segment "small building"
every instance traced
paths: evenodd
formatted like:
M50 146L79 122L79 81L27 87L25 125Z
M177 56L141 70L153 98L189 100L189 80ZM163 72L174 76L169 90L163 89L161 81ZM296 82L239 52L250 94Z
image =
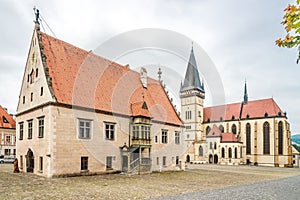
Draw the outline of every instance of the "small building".
M8 113L6 109L1 106L0 107L0 137L1 141L0 146L0 156L3 157L15 157L16 153L16 123L13 117L9 114Z
M299 161L300 157L300 153L294 146L292 147L293 151L292 149L293 157L293 167L299 168Z

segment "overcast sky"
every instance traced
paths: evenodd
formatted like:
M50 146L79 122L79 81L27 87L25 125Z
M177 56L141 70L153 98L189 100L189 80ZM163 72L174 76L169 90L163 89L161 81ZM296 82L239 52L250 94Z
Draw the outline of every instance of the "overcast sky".
M104 42L125 32L145 28L166 29L183 35L195 43L196 50L201 47L207 54L213 63L224 87L226 103L242 102L244 83L247 78L249 100L253 100L273 97L283 111L286 111L291 124L292 134L300 132L300 78L300 65L296 64L297 54L296 50L275 47L275 40L285 35L284 29L281 24L284 8L294 1L254 0L233 0L167 1L98 1L94 0L76 1L64 1L60 0L46 1L29 0L23 1L15 0L0 0L1 31L0 36L0 76L1 80L0 91L0 103L3 107L7 107L10 113L16 113L18 97L34 25L34 19L33 6L39 7L44 27L47 23L58 38L86 50L95 50ZM163 66L174 65L178 74L182 77L186 67L186 62L174 64L174 59L165 59ZM137 68L131 56L119 60L128 63L133 68ZM183 56L188 57L191 48L187 44ZM206 106L210 106L212 102L208 94ZM205 65L197 58L198 66ZM165 71L163 78L168 79L166 74L171 73ZM51 31L46 28L46 33L52 35ZM146 61L145 65L152 64Z

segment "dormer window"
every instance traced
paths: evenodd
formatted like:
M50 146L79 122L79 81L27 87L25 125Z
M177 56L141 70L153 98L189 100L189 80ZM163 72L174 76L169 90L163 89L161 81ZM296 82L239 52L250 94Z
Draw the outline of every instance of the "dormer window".
M4 117L6 116L2 116L2 119L3 123L9 123L9 121Z
M264 115L264 117L268 117L268 113L266 112Z
M232 120L235 120L235 116L233 114L232 116Z

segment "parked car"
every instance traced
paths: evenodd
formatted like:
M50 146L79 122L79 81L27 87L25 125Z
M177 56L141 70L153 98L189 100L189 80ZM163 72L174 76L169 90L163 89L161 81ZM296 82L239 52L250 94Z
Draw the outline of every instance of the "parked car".
M12 158L1 158L0 161L0 163L14 163L14 160L16 159Z

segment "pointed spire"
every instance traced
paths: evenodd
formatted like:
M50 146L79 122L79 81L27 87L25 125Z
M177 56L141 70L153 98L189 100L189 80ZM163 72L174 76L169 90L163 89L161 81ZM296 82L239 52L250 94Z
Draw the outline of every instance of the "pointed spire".
M191 89L198 89L204 92L204 89L203 84L201 84L199 73L196 61L194 54L193 46L193 42L192 45L192 46L189 60L186 72L185 77L183 84L181 88L181 91Z
M245 79L244 92L244 99L243 104L247 104L248 103L248 99L247 88L247 84Z

